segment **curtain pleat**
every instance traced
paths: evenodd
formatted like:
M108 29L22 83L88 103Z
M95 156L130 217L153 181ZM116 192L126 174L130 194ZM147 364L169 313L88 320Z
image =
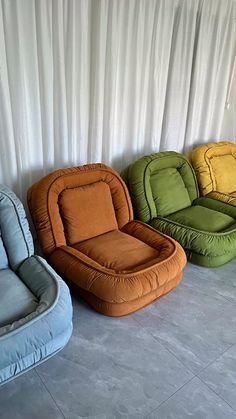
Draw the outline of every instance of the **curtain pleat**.
M232 0L15 0L0 0L0 182L7 184L23 199L29 186L47 173L57 168L101 161L119 170L139 156L161 150L187 151L196 144L222 139L225 126L225 105L236 47L235 26L236 6ZM236 141L235 124L231 140ZM230 98L236 100L233 92Z

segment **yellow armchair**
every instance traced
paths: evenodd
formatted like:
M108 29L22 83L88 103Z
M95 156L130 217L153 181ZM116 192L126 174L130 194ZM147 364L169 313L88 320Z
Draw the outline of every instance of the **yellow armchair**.
M191 163L194 168L202 195L228 203L232 205L236 206L236 144L225 141L222 142L205 144L194 149L190 152L188 156Z

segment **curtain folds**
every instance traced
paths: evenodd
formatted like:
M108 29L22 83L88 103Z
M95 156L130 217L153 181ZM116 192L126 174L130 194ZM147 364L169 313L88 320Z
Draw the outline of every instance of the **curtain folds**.
M188 151L194 144L221 139L227 92L236 47L235 24L236 9L234 0L13 0L0 0L0 182L7 184L23 199L30 184L55 168L100 161L109 164L118 170L141 155L161 150Z

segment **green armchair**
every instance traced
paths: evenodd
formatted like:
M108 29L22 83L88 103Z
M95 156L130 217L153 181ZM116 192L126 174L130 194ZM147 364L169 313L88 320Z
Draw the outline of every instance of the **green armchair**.
M236 256L236 208L229 204L205 197L200 198L198 186L195 174L189 162L182 154L172 152L162 152L143 157L126 168L121 175L125 181L130 192L136 218L147 223L156 229L172 237L180 243L185 250L189 260L197 264L208 267L216 267L224 264Z

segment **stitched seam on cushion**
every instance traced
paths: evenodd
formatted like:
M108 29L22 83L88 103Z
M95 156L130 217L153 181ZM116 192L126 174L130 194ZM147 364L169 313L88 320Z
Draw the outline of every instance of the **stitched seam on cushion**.
M232 204L232 202L235 202L236 204L236 197L235 197L230 194L226 194L222 192L216 191L211 191L206 195L204 196L216 200L218 200L235 208L235 204ZM221 201L221 199L218 199L222 197L223 195L223 198L226 197L227 201Z
M197 180L196 175L192 166L188 160L183 156L182 158L186 161L191 170L193 176L196 189L197 193L197 198L201 197L200 196L200 194Z
M100 265L102 269L92 266L78 256L77 256L73 253L68 252L60 247L61 248L56 248L64 251L68 254L72 256L77 260L91 269L93 269L100 273L116 277L125 276L123 277L130 276L135 276L147 271L166 262L177 253L177 248L174 248L174 250L169 257L165 259L139 271L136 271L127 273L113 272L107 268L103 268L102 265ZM93 262L94 260L90 258Z
M183 248L188 252L190 252L192 254L198 255L209 259L213 259L223 256L227 255L232 253L232 251L228 251L223 253L212 256L208 255L205 255L200 252L196 252L195 250L187 248L188 247Z
M68 254L73 257L73 258L91 269L93 269L98 272L103 274L115 277L131 277L135 276L140 275L144 272L146 272L150 270L167 262L176 255L177 251L177 247L175 247L173 253L167 258L162 261L155 263L155 264L148 267L139 271L132 272L128 273L114 273L107 269L99 269L99 268L92 266L88 263L75 254L68 251L64 248L66 247L71 248L68 246L61 246L56 249L57 251L60 250L67 254ZM90 258L92 261L94 260ZM102 265L100 265L101 267L102 268Z
M36 259L40 264L43 267L53 280L56 285L57 293L56 297L50 306L46 309L37 315L37 314L30 320L21 325L15 329L7 331L7 332L0 336L0 341L13 335L33 324L35 322L39 320L46 315L52 311L58 302L59 298L59 285L58 281L52 274L49 270L41 261L37 255L32 255L31 257ZM37 310L36 310L28 315L32 315L32 313L36 313ZM27 318L27 316L26 316L21 319L26 318ZM27 258L25 262L28 260ZM24 261L22 264L23 265Z
M158 217L156 218L162 220L160 221L165 221L169 223L180 227L188 231L189 230L199 233L206 236L218 236L231 235L231 233L236 235L236 228L232 231L223 232L215 233L207 232L200 230L194 229L193 227L189 227L171 220L167 218L162 217Z
M224 207L225 205L235 209L235 205L230 204L229 202L221 201L220 200L209 197L208 198L208 199L212 199L213 200L218 202L216 203L222 203L223 205ZM207 198L207 196L202 197L198 198L198 199ZM236 222L236 221L235 217L233 217L230 215L228 216L235 219L235 224ZM216 191L213 191L208 194L215 193L216 193ZM223 214L227 215L229 214L227 214L223 212L222 212ZM217 212L219 212L218 209ZM204 207L207 208L209 207Z
M49 209L49 195L50 189L54 182L53 181L50 185L50 186L47 191L47 210L49 218L50 224L51 229L54 242L54 246L57 247L54 231L53 224L52 225L51 215ZM56 179L57 181L59 177L57 177Z
M153 161L151 161L144 167L143 174L141 182L143 187L143 193L145 196L146 203L149 211L149 219L151 219L151 208L148 201L146 192L145 183L146 172L148 168L149 164ZM129 166L127 175L128 179L128 186L130 190L134 189L131 187L130 180L130 174L132 169L135 165L137 163L133 163L135 164ZM132 195L134 196L135 194L132 190Z
M4 192L0 191L1 195L2 194L9 199L12 203L17 217L24 240L27 250L29 258L30 256L30 250L29 245L26 239L26 237L23 226L22 227L22 222L16 207L16 205L14 201L9 195Z
M56 278L55 277L48 267L47 264L44 264L38 255L33 255L32 257L36 259L38 262L48 274L51 278L55 284L56 286L56 295L54 303L52 304L53 308L54 306L58 301L59 297L59 285L58 280L60 279L62 282L62 279L61 278L58 279Z
M152 162L153 160L147 164L144 170L143 177L143 188L146 201L148 206L149 212L149 218L151 219L152 214L151 209L151 207L148 199L147 196L145 185L145 181L146 179L147 173L146 173L149 168L149 166ZM149 184L150 182L150 175L149 177ZM153 198L154 203L155 206L155 202ZM153 195L151 196L153 197Z
M158 233L160 236L173 245L174 249L172 253L168 256L168 258L174 255L177 251L177 242L173 239L170 237L159 231L158 231L148 224L146 224L141 221L137 220L134 220L130 222L132 223L133 222L142 226L155 233ZM158 249L159 245L158 245L155 247L152 245L129 233L125 232L125 234L127 234L146 244L156 251L160 250ZM156 263L155 264L155 265L159 264L167 259L166 258ZM151 265L147 267L149 268L154 265ZM140 271L136 271L133 273L138 272Z
M4 385L6 382L6 384L15 378L19 377L20 376L24 373L31 370L32 369L49 359L60 351L64 346L57 349L44 358L41 359L35 363L32 364L28 367L22 370L18 373L15 375L13 375L8 378L0 383L0 387ZM53 339L51 339L51 340L42 345L37 349L36 348L36 352L40 352L41 350L53 341ZM17 366L17 362L15 362L8 365L8 367ZM22 359L24 359L31 355L35 353L35 352L32 352L28 354ZM61 332L64 333L65 333L65 331Z
M209 192L206 196L206 198L208 194L209 195L213 193L213 194L217 193L216 194L225 196L226 197L230 198L230 194L229 194L215 190L216 191Z
M116 306L119 305L127 304L137 302L135 301L140 301L140 297L134 298L136 299L126 301L118 302L113 302L105 300L103 300L95 294L92 292L85 289L78 285L78 287L84 291L89 293L93 295L95 298L99 300L103 303L114 305ZM149 295L153 293L158 289L163 288L168 284L175 281L178 276L183 272L183 268L181 268L176 276L172 278L168 281L161 285L158 285L157 283L157 287L153 289L151 289L148 293L144 294L142 294L141 299L142 297L146 297ZM182 274L176 285L177 286L178 284L182 279ZM151 301L146 304L146 305L141 308L143 308L150 304L153 301ZM160 298L166 294L160 294L160 296L156 299ZM153 303L155 300L154 298ZM171 291L170 289L169 293Z
M159 231L158 231L150 225L148 224L146 224L139 220L132 220L136 223L140 224L142 226L146 227L155 233L157 233L174 245L175 250L176 248L176 244L173 239L172 239L167 235L166 235L163 233Z
M212 174L212 169L210 164L209 159L207 156L207 152L211 149L209 148L205 151L204 156L204 157L207 167L208 165L210 180L211 178L212 187L212 191L215 191L216 185L216 180L214 175L214 180Z
M126 178L128 191L130 199L131 199L130 193L131 189L130 182L130 174L132 167L132 165L130 164L127 169L127 174ZM131 200L131 205L133 209L133 216L132 220L130 217L130 221L132 221L134 218L134 209L132 205L132 201ZM123 180L124 182L124 179Z
M223 142L225 143L219 145L219 144L216 143L210 144L206 146L207 148L205 152L204 153L204 159L209 170L209 174L211 181L212 185L212 191L216 192L216 190L217 189L213 189L215 185L215 188L217 184L215 175L213 180L212 173L213 171L210 164L210 157L207 156L207 154L212 148L219 147L219 148L227 146L227 145L231 147L231 153L224 154L221 156L225 155L229 155L229 154L233 155L232 150L232 146L230 143L226 142ZM219 157L222 155L217 155L219 156L215 156L215 157Z

